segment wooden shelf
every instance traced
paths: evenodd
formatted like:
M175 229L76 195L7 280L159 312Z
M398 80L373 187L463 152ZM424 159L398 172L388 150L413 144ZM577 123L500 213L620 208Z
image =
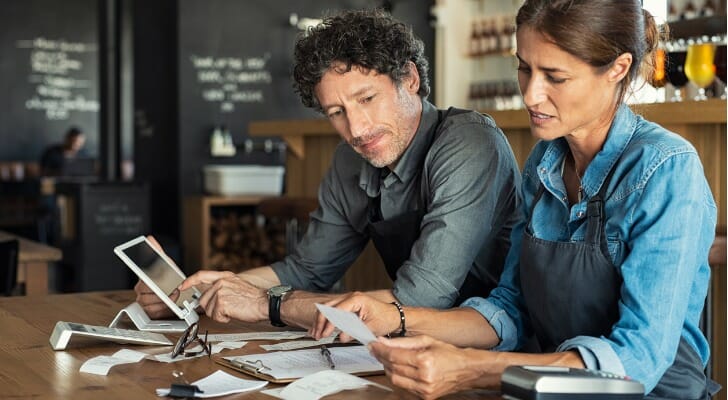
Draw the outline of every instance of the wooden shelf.
M304 136L315 136L323 134L327 135L330 134L337 135L337 133L327 119L321 119L295 120L259 121L254 121L249 123L248 130L249 135L254 136L281 136L286 143L290 151L300 159L305 158L305 151Z
M673 38L691 38L700 37L704 35L712 36L721 34L725 35L726 31L726 14L722 15L716 15L708 17L700 17L687 20L681 20L670 22L668 24L670 28L670 36Z
M183 214L185 261L185 270L189 272L210 268L209 261L211 251L210 247L211 239L210 235L211 223L211 208L218 206L256 206L267 197L261 196L191 196L184 199L183 208Z
M726 100L710 99L706 101L691 101L645 104L637 104L630 106L634 111L648 120L662 125L677 124L703 124L726 123ZM492 116L501 129L529 128L528 115L525 110L480 110L482 112Z

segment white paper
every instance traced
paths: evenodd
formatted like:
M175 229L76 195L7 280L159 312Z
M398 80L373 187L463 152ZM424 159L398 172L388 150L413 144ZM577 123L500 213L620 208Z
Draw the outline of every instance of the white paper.
M359 318L355 313L320 304L315 304L318 309L333 325L365 345L377 339L371 331Z
M145 358L148 354L132 350L122 349L110 356L105 355L94 357L88 360L81 366L80 371L81 372L99 375L108 375L109 370L116 365L132 363L138 362Z
M239 356L224 357L234 363L242 366L249 365L262 365L266 367L260 371L277 379L293 379L303 377L320 371L332 369L327 360L322 354L320 349L302 349L304 350L285 351ZM383 371L383 365L373 357L365 346L348 346L346 347L329 347L336 370L353 373L375 371Z
M282 351L293 350L310 347L320 347L321 345L330 344L334 342L339 332L334 332L336 333L328 337L317 340L303 340L284 342L276 344L270 345L260 345L260 347L267 351Z
M345 390L355 390L370 385L378 387L390 392L392 389L367 380L341 371L333 370L326 370L307 376L292 383L285 387L279 394L280 398L294 400L317 400L323 397Z
M196 393L194 397L206 398L251 391L259 389L265 386L268 382L264 381L242 379L229 374L223 371L219 370L206 377L192 383L197 386L203 393ZM166 396L170 393L170 388L157 388L156 393L159 397Z
M306 336L306 332L302 331L284 331L280 332L255 332L243 333L221 334L209 334L207 338L208 342L237 341L271 340L278 340L299 339Z
M286 388L284 387L279 387L275 388L272 388L264 390L262 390L259 392L270 396L273 397L282 399L283 398L281 394L281 392Z
M243 341L226 341L224 342L220 342L215 345L217 346L226 349L238 349L243 347L249 342Z

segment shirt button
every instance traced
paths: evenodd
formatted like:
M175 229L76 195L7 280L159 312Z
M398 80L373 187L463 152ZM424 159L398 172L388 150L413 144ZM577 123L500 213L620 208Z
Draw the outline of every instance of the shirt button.
M540 170L541 173L546 173L546 169L543 167L541 167Z
M580 218L584 216L584 212L581 211L577 213L577 216Z
M567 197L565 196L563 197L562 198L563 201L567 201Z

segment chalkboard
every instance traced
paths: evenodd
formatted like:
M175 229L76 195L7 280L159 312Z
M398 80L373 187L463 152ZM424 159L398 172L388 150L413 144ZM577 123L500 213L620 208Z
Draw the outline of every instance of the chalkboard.
M291 76L294 43L299 29L290 23L291 14L295 14L300 18L320 18L325 12L346 9L370 8L380 6L385 2L373 0L304 0L300 1L274 0L186 0L178 3L179 11L178 41L180 156L180 188L183 195L202 193L201 169L205 164L236 163L272 164L281 161L263 154L240 155L227 159L209 157L209 138L214 126L222 124L227 126L238 144L247 137L247 124L253 120L319 118L319 114L302 106L298 97L293 91ZM406 1L417 5L418 15L402 15L397 13L398 2L386 2L394 4L393 14L406 22L417 19L419 23L409 22L416 26L431 30L427 24L430 2L418 0ZM425 45L432 48L431 42Z
M62 198L70 212L65 222L76 229L75 235L62 235L61 245L64 255L64 262L73 273L67 280L72 291L82 291L122 289L130 289L135 279L126 266L113 253L114 247L135 237L148 234L150 229L149 189L148 185L131 183L81 183L62 183L57 185L58 196ZM72 232L75 230L62 227L61 232Z
M68 128L73 125L78 126L86 133L87 140L86 151L91 156L96 156L98 137L98 63L97 0L3 0L0 18L0 90L0 138L3 144L0 148L0 159L9 160L37 161L45 147L50 144L60 142Z

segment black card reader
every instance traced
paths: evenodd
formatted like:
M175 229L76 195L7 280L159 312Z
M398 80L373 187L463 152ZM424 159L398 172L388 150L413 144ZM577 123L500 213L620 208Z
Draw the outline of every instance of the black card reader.
M504 371L501 381L501 389L504 399L531 400L631 400L640 400L644 398L644 388L642 384L627 377L600 371L574 368L543 366L510 366Z

